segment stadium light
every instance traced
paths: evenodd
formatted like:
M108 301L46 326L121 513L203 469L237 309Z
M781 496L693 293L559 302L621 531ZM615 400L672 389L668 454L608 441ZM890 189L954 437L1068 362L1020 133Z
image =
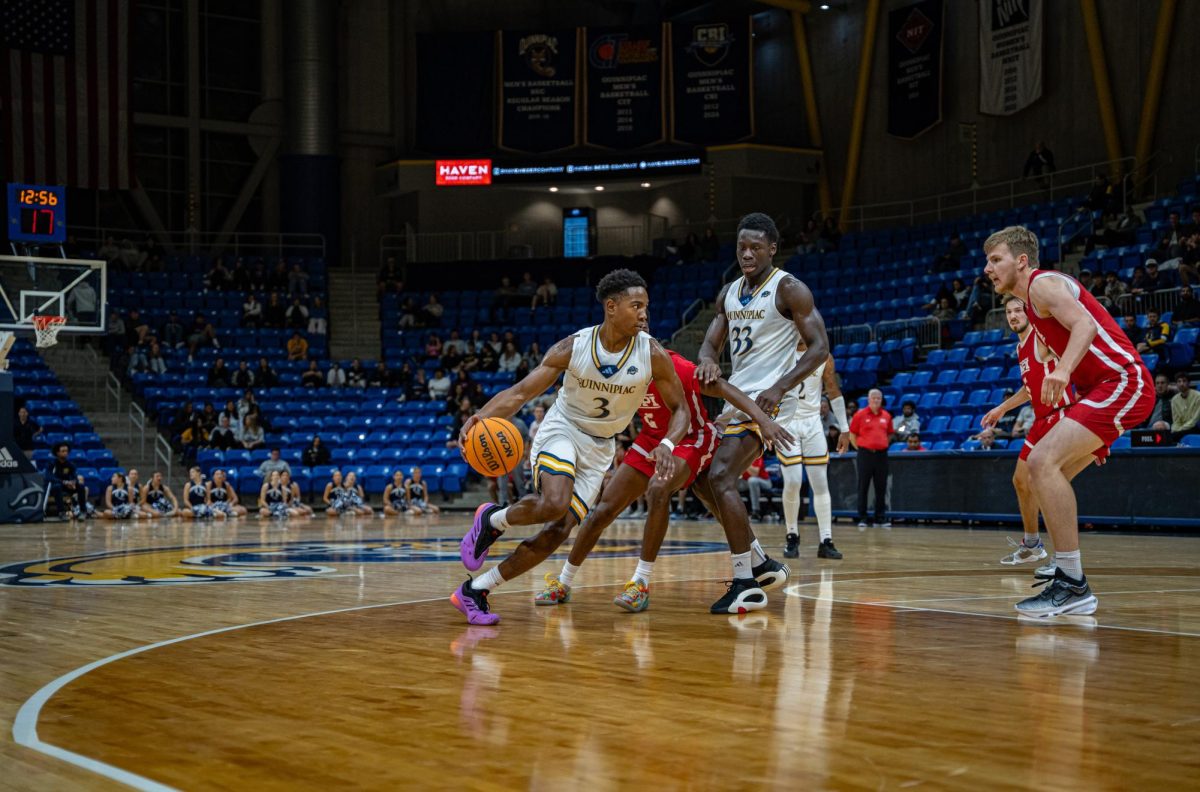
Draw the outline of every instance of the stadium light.
M598 185L593 188L597 191L604 191L605 189L606 188L602 185Z
M555 186L551 186L548 190L552 193L555 193L559 191L559 188Z
M642 188L648 188L652 185L648 182L642 182L641 185Z

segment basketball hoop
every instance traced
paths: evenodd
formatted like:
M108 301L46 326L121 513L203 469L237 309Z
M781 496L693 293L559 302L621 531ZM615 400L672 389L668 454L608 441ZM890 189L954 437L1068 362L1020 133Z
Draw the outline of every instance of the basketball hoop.
M57 341L57 334L66 325L66 317L50 315L37 315L32 317L36 338L35 346L41 348L53 346Z

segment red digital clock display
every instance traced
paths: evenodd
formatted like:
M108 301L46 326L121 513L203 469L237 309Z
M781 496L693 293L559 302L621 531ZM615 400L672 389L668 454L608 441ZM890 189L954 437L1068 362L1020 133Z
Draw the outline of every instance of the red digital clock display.
M66 188L60 185L42 185L9 183L7 187L8 204L7 221L8 239L13 242L46 243L62 243L66 237Z

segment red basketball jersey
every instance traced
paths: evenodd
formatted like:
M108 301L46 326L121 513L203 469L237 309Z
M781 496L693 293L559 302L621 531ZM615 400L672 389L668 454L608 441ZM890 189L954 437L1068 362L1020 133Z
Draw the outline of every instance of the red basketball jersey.
M691 424L687 434L691 435L703 429L708 419L702 400L696 375L696 365L674 351L668 351L683 387L684 397L691 413ZM659 440L665 437L671 416L671 410L664 405L654 382L652 381L637 412L643 425L642 433Z
M1083 358L1071 375L1071 383L1086 397L1087 392L1102 383L1117 380L1125 381L1140 377L1139 370L1144 370L1144 365L1134 346L1105 308L1072 277L1056 271L1037 269L1030 274L1029 284L1030 289L1038 278L1063 278L1082 308L1090 315L1097 329L1097 333ZM1032 326L1045 345L1059 358L1065 352L1071 332L1054 318L1040 316L1031 296L1027 304L1026 312Z
M1074 389L1068 385L1058 403L1051 405L1044 404L1041 399L1042 388L1045 377L1054 370L1057 361L1052 357L1044 361L1039 360L1037 350L1037 333L1030 331L1024 340L1018 343L1018 357L1021 379L1030 396L1032 408L1037 419L1043 419L1055 410L1068 406L1075 401Z

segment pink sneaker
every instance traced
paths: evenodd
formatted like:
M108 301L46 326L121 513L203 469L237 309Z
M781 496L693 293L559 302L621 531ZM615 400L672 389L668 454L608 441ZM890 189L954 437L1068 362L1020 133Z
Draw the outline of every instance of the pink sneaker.
M451 604L466 617L469 624L478 625L490 625L498 623L501 619L498 615L490 613L486 591L471 588L471 578L461 586L450 597Z
M492 528L489 522L490 514L500 507L490 502L479 505L475 513L473 525L460 542L460 558L468 571L476 571L481 568L487 557L490 547L503 532Z

